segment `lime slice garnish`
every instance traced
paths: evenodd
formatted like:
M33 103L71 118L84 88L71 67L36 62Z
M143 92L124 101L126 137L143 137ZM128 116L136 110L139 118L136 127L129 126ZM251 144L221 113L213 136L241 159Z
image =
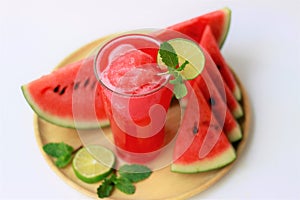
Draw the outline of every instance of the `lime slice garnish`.
M176 53L178 57L179 65L180 66L187 61L188 61L188 63L185 67L180 73L185 79L190 80L196 78L202 71L205 65L205 56L202 50L199 45L190 40L181 38L177 38L166 41L172 46ZM160 57L159 55L157 61L160 66L164 66L165 65L162 61Z
M94 183L102 180L106 177L112 172L115 162L115 157L114 153L110 150L102 146L98 145L89 145L91 146L84 147L77 152L73 160L72 166L75 173L78 178L83 181L87 183Z

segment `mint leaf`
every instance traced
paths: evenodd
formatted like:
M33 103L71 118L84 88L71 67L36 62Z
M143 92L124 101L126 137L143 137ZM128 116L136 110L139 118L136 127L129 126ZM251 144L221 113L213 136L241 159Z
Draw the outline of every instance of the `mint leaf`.
M168 82L175 85L176 84L181 84L183 82L182 77L183 76L181 76L177 73L173 73L174 79L172 79Z
M57 158L55 163L57 167L62 168L66 166L71 162L72 158L73 147L68 145L63 142L59 143L49 143L43 146L43 151L44 149L45 153L52 157Z
M137 182L143 180L147 178L151 175L152 171L147 167L142 165L133 164L131 165L125 165L121 166L119 170L119 175L120 173L121 177L125 177L126 178L132 182Z
M67 155L59 157L57 159L55 163L56 166L60 168L62 168L66 166L70 163L72 159L72 155L71 154L67 154Z
M116 176L115 174L111 174L113 175L108 178L105 178L101 185L97 188L97 194L99 198L105 198L110 196L113 190L115 183L114 183L116 180Z
M174 93L176 98L179 99L180 99L187 95L187 91L188 93L186 86L182 77L179 73L173 73L174 79L170 80L169 82L174 85L173 93Z
M174 84L174 88L173 92L174 92L176 98L179 99L180 99L187 95L187 91L188 92L185 84L182 82L183 83L178 83Z
M178 57L173 47L167 42L163 42L160 46L159 53L162 60L167 66L175 69L178 64Z
M49 155L56 158L67 155L67 154L71 154L73 151L73 147L69 146L70 145L63 143L65 142L60 142L62 143L49 143L43 146L43 150Z
M174 92L176 98L178 99L183 98L186 94L187 96L187 89L184 83L183 77L180 73L180 71L184 70L184 69L189 62L187 60L177 68L175 67L177 67L179 63L178 61L178 57L173 47L167 42L163 42L160 46L160 48L159 53L161 58L165 65L167 65L169 74L173 75L174 79L171 79L169 82L174 85L174 87L173 94Z
M121 176L120 178L117 178L115 185L117 189L118 189L124 193L129 194L134 194L136 189L135 187L130 180L126 178Z
M110 196L114 188L115 187L122 192L128 194L134 194L136 190L136 187L132 184L135 182L141 181L150 176L152 172L148 167L136 164L128 165L127 164L120 167L119 172L120 176L118 176L114 173L109 177L104 179L104 180L101 185L97 188L97 193L99 198L105 198Z

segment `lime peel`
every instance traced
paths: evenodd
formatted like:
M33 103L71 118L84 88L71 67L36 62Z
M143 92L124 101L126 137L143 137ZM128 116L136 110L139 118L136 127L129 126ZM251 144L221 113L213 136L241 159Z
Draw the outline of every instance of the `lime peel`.
M74 157L72 164L72 167L75 174L79 179L87 183L95 183L100 181L107 177L113 170L116 160L114 153L110 150L102 146L98 145L90 145L86 147L84 147L78 151Z

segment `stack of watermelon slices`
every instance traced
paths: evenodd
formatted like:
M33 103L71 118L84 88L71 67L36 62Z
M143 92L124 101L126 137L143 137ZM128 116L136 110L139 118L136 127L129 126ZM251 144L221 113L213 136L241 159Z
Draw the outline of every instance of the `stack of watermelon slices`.
M219 168L229 164L235 160L236 156L235 150L231 143L236 142L242 139L242 131L238 121L244 114L240 104L242 97L241 91L231 70L221 53L220 49L224 43L230 26L231 18L231 10L226 8L194 18L176 25L169 27L169 29L178 31L187 35L197 42L205 51L207 60L203 71L195 80L189 81L193 88L188 99L188 103L181 126L178 133L173 158L174 162L171 166L171 170L175 172L186 173L190 173L201 172Z
M208 62L203 73L193 81L190 82L194 91L192 95L203 108L199 112L201 116L206 116L199 119L191 119L193 109L190 103L187 107L181 127L179 130L174 151L174 161L171 168L175 172L190 173L211 170L228 164L235 160L235 151L230 143L241 140L242 136L242 132L237 119L243 116L243 110L240 104L242 96L236 80L220 51L228 33L231 19L231 11L227 7L180 23L169 27L166 29L177 31L188 36L198 43L209 55L210 60ZM94 75L93 66L93 57L67 65L58 69L51 73L22 86L23 93L28 103L39 117L51 123L65 127L81 129L89 129L98 127L108 125L108 121L104 111L104 107L101 96L101 88ZM200 156L201 148L207 146L211 146L211 151L204 156ZM191 141L190 146L183 149L182 141L190 135ZM207 143L207 137L214 137L218 136L213 146ZM207 124L207 120L213 120L213 122L215 129L211 129ZM76 110L76 119L74 119L74 104L79 106L81 110ZM94 112L82 112L80 111L92 110ZM76 102L74 103L74 97L76 95ZM196 128L195 123L190 122L197 121ZM226 114L220 116L222 112Z

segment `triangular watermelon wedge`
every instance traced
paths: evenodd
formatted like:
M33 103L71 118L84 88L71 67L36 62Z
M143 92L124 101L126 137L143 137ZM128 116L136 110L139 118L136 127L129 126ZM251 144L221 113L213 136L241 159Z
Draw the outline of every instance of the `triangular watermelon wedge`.
M89 128L95 128L101 126L108 125L109 122L106 116L103 103L102 104L101 88L94 74L93 64L94 58L90 56L90 58L67 65L62 68L57 69L51 73L22 86L23 93L27 101L38 116L47 121L60 126L80 129Z
M167 28L173 30L173 31L177 31L188 36L194 40L199 43L202 37L202 35L206 26L209 25L217 42L220 49L223 45L227 36L230 27L231 19L231 10L228 8L224 8L219 10L218 10L188 20L174 25Z
M215 38L213 33L213 29L208 26L209 27L206 27L203 33L200 43L208 52L218 67L221 74L224 80L228 86L232 93L233 93L237 100L241 100L242 96L241 91L234 76L233 76L232 72L229 67L221 53L218 47L218 42Z
M239 118L243 116L243 110L241 106L235 97L233 93L234 93L238 96L241 96L239 87L236 82L230 70L226 64L225 66L225 62L217 45L217 43L212 33L210 26L207 26L204 31L201 39L200 44L210 55L214 62L221 63L222 68L228 68L226 69L220 69L220 72L218 69L215 65L209 65L210 67L206 69L209 71L209 74L214 82L216 86L221 86L223 87L217 89L219 89L219 91L225 89L227 105L233 115L237 118ZM231 91L228 85L228 82L231 86ZM217 75L221 73L221 78ZM222 80L222 83L217 83ZM225 80L226 77L227 82L223 80Z
M211 111L203 95L198 87L194 87L193 92L189 92L188 102L180 128L178 132L174 149L173 160L174 160L171 166L171 171L183 173L193 173L207 171L219 168L229 164L235 160L236 154L234 149L219 125Z

